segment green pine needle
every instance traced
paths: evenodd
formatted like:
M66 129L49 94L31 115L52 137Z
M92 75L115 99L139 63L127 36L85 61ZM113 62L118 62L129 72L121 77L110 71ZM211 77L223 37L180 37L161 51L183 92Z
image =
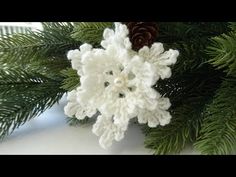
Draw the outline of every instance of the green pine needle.
M45 76L50 78L55 79L63 80L65 78L61 76L60 72L65 69L71 66L69 60L65 60L61 58L57 58L55 57L53 58L49 58L46 60L42 59L28 64L25 64L24 68L27 70L34 71L40 73ZM10 66L10 64L6 65L9 66Z
M180 107L176 108L172 113L173 119L172 117L172 122L168 125L164 127L160 127L146 130L143 131L146 131L145 146L150 149L154 150L154 154L158 155L171 154L175 154L180 152L188 143L193 141L199 128L199 124L201 117L199 116L200 111L198 110L194 110L194 109L193 105L189 105L185 104Z
M77 71L71 68L67 68L69 69L62 70L61 73L61 74L64 78L64 80L63 80L61 88L67 90L67 91L71 91L77 88L80 84L80 78L78 74L77 75Z
M78 127L76 126L86 125L92 123L94 123L95 119L87 117L85 119L81 120L78 119L74 117L70 118L72 117L67 117L67 123L71 126Z
M197 136L199 132L202 119L201 113L205 106L209 101L212 97L220 81L220 74L216 72L212 71L212 69L208 68L208 77L205 77L206 72L202 69L195 73L185 73L185 75L176 75L169 79L162 82L158 82L158 84L155 88L162 94L170 98L172 105L171 109L170 109L172 117L171 123L163 127L160 126L156 128L143 128L146 135L145 140L145 146L148 148L153 150L155 154L173 154L178 153L189 143L195 141Z
M6 136L10 134L16 129L23 124L34 117L39 115L56 103L60 100L64 93L65 92L61 89L59 87L60 82L56 80L53 80L42 75L37 73L25 71L25 70L17 68L7 69L0 69L0 138L4 138Z
M190 40L196 40L198 43L198 39L209 38L220 35L220 34L230 32L229 23L225 22L160 22L158 23L159 27L159 35L157 39L157 41L161 41L161 42L170 44L173 43L182 43L186 42Z
M79 47L81 43L75 40L70 36L74 26L70 23L57 23L43 23L44 29L43 31L30 31L26 34L22 34L18 33L17 34L9 35L1 37L0 42L0 63L16 64L24 66L25 64L44 59L46 59L49 57L58 57L66 59L66 55L67 51Z
M236 22L230 22L230 27L235 33L236 31Z
M234 32L232 32L226 35L227 34L225 34L216 37L212 39L212 44L207 48L207 52L211 58L209 61L216 69L223 69L228 75L232 75L236 76L236 33Z
M170 49L168 48L179 50L180 55L177 60L177 63L173 66L173 70L177 73L183 73L186 71L193 71L197 69L206 63L209 59L209 55L206 54L206 49L210 42L211 37L214 37L222 34L223 33L228 33L230 30L229 23L213 22L209 23L197 22L175 22L177 23L169 22L161 22L159 24L160 32L159 36L156 40L165 44L165 49Z
M83 43L88 43L92 45L99 45L101 41L103 36L103 32L105 28L110 28L114 25L113 24L112 22L76 22L75 25L72 36L75 40L81 41Z
M200 38L198 39L189 39L189 40L185 42L173 43L168 45L167 43L165 46L166 50L167 49L169 48L178 50L180 54L175 65L172 67L174 72L179 74L183 73L187 71L193 71L198 69L207 62L207 56L205 53L205 49L208 43L209 43L209 39L207 38Z
M222 154L223 155L232 153L232 151L236 149L236 91L236 78L232 79L228 79L223 82L221 87L218 90L212 102L208 105L203 113L203 117L204 117L200 134L195 144L195 148L203 154L207 154L218 155Z

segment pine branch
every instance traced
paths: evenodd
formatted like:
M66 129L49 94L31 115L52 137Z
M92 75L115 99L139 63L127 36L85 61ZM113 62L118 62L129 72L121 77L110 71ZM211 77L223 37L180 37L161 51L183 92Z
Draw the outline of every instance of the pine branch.
M49 78L62 81L65 77L61 75L61 71L66 69L67 68L71 67L71 63L67 60L62 59L60 58L55 57L51 58L46 59L48 60L42 59L40 59L31 63L24 64L23 66L21 65L17 65L17 68L22 68L26 71L32 72L39 73L44 76ZM5 63L1 65L0 64L0 69L15 68L17 64L13 63Z
M75 40L81 41L83 43L87 43L91 44L95 46L100 44L101 41L103 36L103 32L105 28L110 28L114 25L113 24L112 22L76 22L75 25L72 36Z
M194 140L197 133L196 133L199 129L199 124L201 120L200 113L201 109L195 110L193 105L192 105L185 104L180 107L176 108L174 112L173 110L171 113L173 117L172 122L168 125L164 127L159 127L154 129L148 128L144 129L145 135L146 133L145 142L145 147L154 150L154 154L158 155L171 154L179 153L188 143L193 141ZM200 105L195 105L198 106Z
M85 119L81 120L78 119L74 117L73 118L69 117L67 117L67 122L70 126L74 126L74 127L83 125L88 124L94 122L95 119L90 118L86 117Z
M191 71L196 70L201 67L207 63L209 59L209 55L206 54L206 48L210 43L210 38L219 35L223 33L227 33L231 30L229 27L229 23L214 22L210 23L192 22L160 22L159 25L160 32L157 41L164 43L166 49L170 48L174 49L179 50L180 54L178 58L177 62L173 67L174 72L180 74L186 71Z
M8 69L0 70L0 138L4 138L6 136L10 134L17 128L22 125L26 122L34 117L39 115L49 108L61 99L65 91L59 88L59 81L50 79L40 74L32 72L32 73L16 68L12 69Z
M218 90L212 102L206 108L203 114L204 119L203 120L201 131L196 143L195 144L195 148L203 154L213 154L217 155L224 154L228 154L232 152L232 151L236 149L236 107L236 79L235 78L231 79L228 79L223 82L221 86Z
M27 70L34 71L40 73L45 76L49 78L61 80L65 79L63 78L65 77L61 76L61 71L69 67L71 67L69 60L65 60L60 58L49 58L46 60L39 60L32 63L27 64L23 67ZM9 63L8 66L10 66Z
M169 98L170 98L172 104L172 108L177 107L182 104L184 103L185 99L182 98L196 98L199 96L207 96L206 100L208 96L213 96L213 92L219 87L225 74L219 71L215 71L211 66L207 65L205 65L197 70L185 72L180 74L176 73L172 73L172 77L164 80L159 80L153 88L155 89L163 95Z
M205 65L207 61L209 56L207 55L206 55L205 51L206 47L209 42L209 39L207 38L202 38L198 39L189 39L188 41L184 42L168 44L165 44L165 48L168 49L170 48L178 50L180 54L175 65L172 68L173 71L178 74L181 74L187 71L193 71L198 69L204 65Z
M225 22L206 22L208 23L200 22L158 22L160 31L159 38L158 36L157 40L168 44L184 42L195 39L197 42L197 39L214 37L227 32L231 31L230 26L229 28L229 23Z
M230 27L235 33L236 31L236 22L230 22Z
M220 82L220 74L211 70L208 74L210 77L205 77L207 72L203 72L203 69L195 73L185 73L185 75L174 76L169 79L159 83L155 88L162 94L170 98L172 105L170 110L172 115L172 119L170 124L163 127L151 128L143 128L146 135L145 142L145 146L153 150L155 154L164 154L177 153L181 151L188 143L195 141L199 131L202 119L201 113L205 106L213 96L214 92L219 84Z
M197 69L208 62L210 56L206 54L206 49L210 42L211 37L219 35L223 33L227 33L231 30L228 23L220 23L216 22L212 23L201 23L197 22L193 23L193 22L186 23L180 22L174 23L160 23L160 36L157 40L165 43L165 48L170 48L179 50L180 54L178 58L177 63L173 66L173 70L177 73L183 73L186 71L192 71Z
M63 80L61 88L67 90L67 91L71 91L77 88L80 84L80 78L78 74L77 75L77 71L71 68L67 68L69 69L66 69L62 71L61 70L61 74L64 78L64 80Z
M223 69L228 75L232 75L236 76L236 33L234 32L232 32L228 34L229 35L224 34L220 36L213 38L212 43L208 48L207 52L210 56L212 58L208 61L217 69Z
M0 63L15 63L23 65L29 63L43 59L47 59L49 57L57 57L66 59L66 51L79 47L80 43L72 38L70 36L73 29L73 25L69 23L43 23L44 29L43 31L28 31L28 34L16 34L12 35L4 36L0 39Z

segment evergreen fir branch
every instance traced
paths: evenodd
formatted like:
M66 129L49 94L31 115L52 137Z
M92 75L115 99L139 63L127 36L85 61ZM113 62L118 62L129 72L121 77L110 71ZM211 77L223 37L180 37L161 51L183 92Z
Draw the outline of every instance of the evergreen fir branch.
M218 36L212 39L212 44L207 48L207 52L211 58L209 61L216 69L222 69L229 75L235 75L236 77L236 33L234 32L232 32L227 35L225 34Z
M236 79L234 78L232 79L228 79L223 82L221 86L218 90L212 102L208 105L203 113L203 117L204 117L201 129L200 134L195 144L195 148L203 154L214 154L212 155L228 154L232 152L232 151L236 149L236 91Z
M164 48L165 47L167 49L169 48L178 50L180 54L175 65L172 68L173 71L178 74L185 73L183 72L196 70L198 69L207 63L209 57L205 52L206 47L209 42L209 39L207 38L201 38L199 39L189 39L188 41L184 42L175 43L169 44L165 44Z
M110 28L114 25L113 24L112 22L76 22L75 25L72 36L75 40L81 41L83 43L88 43L94 46L99 45L101 41L103 36L103 32L105 28Z
M48 78L52 78L53 79L62 81L65 78L61 75L60 71L64 70L69 67L71 67L71 63L67 60L61 58L55 57L51 57L46 59L43 58L33 62L22 65L13 63L7 64L9 63L2 63L4 64L0 65L0 69L4 69L15 68L17 65L17 68L24 68L25 71L36 72L34 73L39 73L44 76Z
M79 126L87 124L90 124L95 122L98 115L100 115L100 114L98 111L96 114L91 117L87 117L87 115L84 119L80 120L75 117L76 116L72 117L67 117L67 123L71 126Z
M63 78L65 77L61 76L61 71L71 66L69 60L65 60L60 58L53 57L55 58L50 58L46 60L39 60L32 63L27 64L24 68L27 70L34 71L40 73L45 76L49 78L61 80L65 79Z
M159 22L159 35L156 41L164 43L164 47L167 49L170 48L178 50L180 54L178 58L177 62L173 67L173 71L180 74L186 71L192 71L197 69L208 62L210 56L206 54L206 48L210 43L211 37L217 36L223 33L227 33L231 30L228 23L214 22L210 23L192 22Z
M231 30L229 26L229 23L225 22L206 22L208 23L200 22L159 22L159 30L160 28L159 37L156 39L161 42L170 44L172 43L187 42L187 41L195 39L197 43L197 40L203 38L209 38L220 35L221 34L230 32Z
M78 119L74 117L70 118L72 117L67 117L67 122L70 126L74 126L75 127L91 123L95 121L95 119L86 117L85 119L81 120Z
M211 37L217 36L223 33L229 33L230 29L229 27L229 23L224 23L214 22L210 23L190 22L186 23L180 22L174 23L160 23L160 35L157 40L164 43L166 49L170 48L179 50L180 54L178 58L177 63L173 66L173 70L177 73L183 73L186 71L193 71L206 64L210 58L210 56L206 54L206 50L207 46L211 43Z
M196 27L195 29L192 25L185 24L182 22L175 22L177 23L169 22L158 22L160 31L159 32L159 38L158 36L157 40L164 43L172 43L181 41L185 41L188 37L189 40L191 36L191 31L196 31Z
M236 31L236 22L230 22L230 27L235 33Z
M196 25L199 30L199 34L197 33L194 34L197 36L199 35L202 36L212 37L220 35L224 33L227 33L231 31L230 24L231 23L225 22L193 22L195 23L190 23L190 25L192 25L196 24Z
M64 80L63 80L61 88L67 90L67 91L71 91L77 88L80 84L80 78L78 74L77 75L77 71L71 68L68 68L68 69L61 71L61 73L64 78Z
M12 69L8 69L0 70L0 138L4 138L6 136L10 134L16 129L23 124L34 117L39 115L49 108L61 99L65 91L59 88L59 81L48 78L40 74L32 72L27 72L22 69L16 68Z
M145 146L153 150L155 154L164 154L177 153L181 151L188 143L195 141L199 131L202 119L201 113L205 106L213 96L216 89L220 82L220 73L214 72L210 68L208 72L209 77L205 77L207 72L203 72L203 68L197 72L193 73L185 73L185 75L174 76L169 79L158 83L155 88L163 95L169 97L172 104L170 111L171 111L172 118L171 123L163 127L151 128L144 127L145 139Z
M193 106L200 106L198 105L193 105L185 104L180 107L176 108L175 111L171 111L172 117L172 122L164 127L152 128L146 128L146 130L144 130L146 135L145 140L145 147L153 150L155 155L172 154L178 153L182 150L183 150L186 145L187 144L195 139L199 126L201 119L200 115L201 109L197 109Z
M40 59L51 57L60 57L66 59L66 51L79 47L80 43L72 38L70 36L73 29L73 25L66 23L44 23L44 31L30 31L26 34L21 34L19 33L2 37L0 40L0 63L18 63L23 65Z
M74 27L73 23L69 22L43 22L42 25L44 30L48 32L54 33L55 30L56 34L59 29L63 34L64 35L65 35L72 32L72 31Z
M159 80L156 85L155 84L153 88L155 89L163 95L169 98L170 98L172 104L172 108L177 107L185 102L183 98L196 98L201 95L207 97L205 98L213 96L213 92L219 87L225 74L219 71L215 71L211 66L207 65L205 65L197 70L185 72L185 73L178 74L180 73L172 73L172 77L164 80Z

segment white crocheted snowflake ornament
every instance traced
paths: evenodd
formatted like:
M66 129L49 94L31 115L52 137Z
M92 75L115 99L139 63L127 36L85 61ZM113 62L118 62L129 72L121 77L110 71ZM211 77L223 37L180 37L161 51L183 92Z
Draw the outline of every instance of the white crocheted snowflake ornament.
M84 119L86 116L91 117L99 112L96 122L93 127L93 133L100 137L99 143L103 148L107 148L112 145L113 140L119 141L124 138L124 134L128 127L129 121L134 118L138 118L138 123L147 123L149 127L156 127L158 124L164 126L170 122L171 116L168 110L171 105L169 99L162 96L155 90L151 87L160 79L170 78L171 74L171 70L169 66L175 63L179 54L177 50L164 51L162 43L155 43L149 48L145 46L137 52L133 51L131 43L128 37L128 30L126 26L120 23L115 23L115 30L109 29L105 29L103 34L104 40L100 41L103 48L94 48L88 44L81 45L79 49L69 51L67 56L71 61L73 69L77 70L80 80L80 86L68 94L68 103L65 107L65 114L70 117L74 116L79 119Z

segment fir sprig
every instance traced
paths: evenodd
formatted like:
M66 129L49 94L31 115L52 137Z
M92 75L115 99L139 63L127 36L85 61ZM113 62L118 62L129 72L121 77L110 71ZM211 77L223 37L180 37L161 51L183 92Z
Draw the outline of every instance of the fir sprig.
M195 144L195 148L203 154L214 154L212 155L228 154L232 153L232 151L236 149L236 91L236 78L226 79L218 90L212 102L208 104L203 114L204 119L203 120L202 126L200 131L200 135L197 140Z
M209 61L210 63L218 69L222 69L229 75L235 75L236 77L236 33L234 32L232 32L228 34L224 34L220 36L218 36L212 39L212 43L208 48L207 52L211 58Z
M25 64L44 59L45 61L49 57L55 57L62 58L66 59L66 55L67 51L79 47L80 43L72 38L70 35L73 29L73 25L70 23L43 23L44 30L40 31L30 31L26 34L16 33L18 34L9 35L1 37L0 42L0 63L11 63L24 65Z
M41 59L40 61L40 59L31 63L25 64L24 67L25 70L28 70L37 72L47 77L55 79L63 80L65 78L59 73L63 70L69 67L71 67L69 60L65 60L60 58L54 57L52 58L48 58L47 60ZM7 66L11 66L13 65L8 64ZM14 65L12 66L14 67Z
M61 73L61 74L64 78L64 80L63 80L61 88L62 88L68 91L71 91L77 88L80 84L80 78L78 74L77 75L77 71L71 68L67 68L69 69L62 70Z
M103 36L103 32L105 28L110 28L114 25L113 24L112 22L76 22L75 25L72 35L72 37L76 40L80 41L84 43L88 43L94 45L92 46L97 46L99 45L101 41Z
M156 39L159 41L170 44L175 43L186 42L195 38L197 43L197 39L214 37L222 34L230 32L231 30L229 26L230 24L226 22L206 22L208 23L200 22L158 22L160 31L159 37Z
M95 121L95 119L93 118L85 117L84 119L80 120L75 117L67 117L67 123L71 126L77 127L78 126L86 125L92 123L96 122Z
M17 128L25 123L34 117L39 115L43 112L48 108L49 108L57 102L58 102L64 93L64 90L60 89L60 82L57 80L53 80L42 75L41 74L27 71L18 68L8 69L10 68L0 69L0 138L4 138L6 136L10 134Z
M163 127L151 128L143 128L146 135L145 142L146 147L153 150L155 154L166 154L177 153L181 151L188 143L195 141L197 137L200 130L202 118L202 112L206 104L210 101L214 94L214 92L221 81L220 79L221 75L219 72L215 72L210 68L206 69L202 69L197 72L193 73L185 73L185 75L176 75L169 79L158 83L155 88L162 94L170 98L172 104L171 109L172 118L171 123ZM208 72L209 77L205 77L205 72Z

